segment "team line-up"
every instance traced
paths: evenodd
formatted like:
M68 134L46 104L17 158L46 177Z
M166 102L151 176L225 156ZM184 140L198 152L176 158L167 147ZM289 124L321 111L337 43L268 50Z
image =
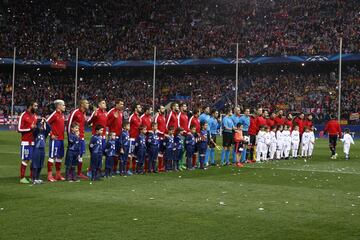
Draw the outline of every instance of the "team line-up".
M166 108L160 104L154 117L152 107L134 104L131 114L128 119L124 119L124 104L123 100L117 100L114 107L106 112L106 101L101 99L88 120L86 114L89 109L89 101L81 100L78 108L71 111L67 123L67 138L68 142L66 153L64 148L65 130L65 102L61 100L54 100L55 111L46 118L37 116L38 104L34 101L29 102L26 109L19 118L18 130L21 134L21 154L20 183L28 183L39 184L44 182L39 177L44 164L46 139L49 135L49 151L47 165L47 178L48 182L65 181L76 181L83 179L99 180L103 177L110 177L116 175L126 175L172 171L199 169L205 169L210 165L216 165L215 156L215 148L221 149L216 143L216 137L222 128L222 150L220 164L241 167L246 163L261 162L271 160L303 157L311 158L315 143L314 127L311 114L306 116L302 113L294 119L290 113L285 117L282 110L271 114L267 111L260 108L251 113L247 108L242 115L238 107L226 109L222 120L219 119L219 112L208 107L193 109L190 119L186 103L171 103L169 113L165 116ZM341 127L332 115L330 120L326 125L324 130L329 136L329 145L332 160L337 158L336 145L338 138L342 136ZM86 151L85 134L85 128L87 124L91 125L92 135L89 145L90 155L90 164L87 175L83 174L83 157ZM350 145L354 143L348 129L343 136L345 158L349 160ZM65 178L61 173L62 160L65 154ZM25 177L26 169L30 162L30 179ZM105 168L103 172L103 157L105 157ZM57 174L53 175L53 165ZM230 153L232 153L232 160L230 164Z

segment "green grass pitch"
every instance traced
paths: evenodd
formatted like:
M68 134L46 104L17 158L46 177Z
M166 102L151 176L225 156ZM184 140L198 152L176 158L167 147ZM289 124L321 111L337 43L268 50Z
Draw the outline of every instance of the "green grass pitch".
M342 143L338 144L339 159L330 160L326 140L317 140L313 159L306 162L301 159L248 165L241 169L233 167L213 167L205 171L179 172L127 177L118 177L91 184L88 180L77 183L61 182L32 186L19 184L19 136L16 132L0 131L0 239L167 239L317 239L360 239L360 148L356 145L351 148L351 161L343 160ZM87 152L85 163L89 161ZM216 157L219 161L219 151Z

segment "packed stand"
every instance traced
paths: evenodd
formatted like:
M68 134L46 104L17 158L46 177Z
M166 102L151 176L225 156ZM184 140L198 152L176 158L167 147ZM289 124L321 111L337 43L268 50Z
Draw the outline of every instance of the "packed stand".
M235 57L235 42L240 43L240 56L306 55L338 53L339 37L344 36L343 52L359 52L360 20L360 1L321 0L317 1L263 0L254 1L250 0L233 1L227 0L219 2L214 0L178 1L146 1L142 0L130 1L97 1L93 0L77 1L57 1L43 0L21 1L17 0L0 2L0 24L2 28L0 35L0 57L12 57L13 46L17 46L17 54L19 58L40 60L47 59L75 59L75 49L79 47L80 59L89 60L133 60L152 59L153 46L158 46L158 59L202 58L215 57Z

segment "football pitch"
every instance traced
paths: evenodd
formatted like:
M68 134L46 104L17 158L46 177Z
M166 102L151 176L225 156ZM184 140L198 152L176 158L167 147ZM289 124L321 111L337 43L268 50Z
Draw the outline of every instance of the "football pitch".
M260 164L249 164L240 169L235 167L212 167L205 171L198 170L126 177L119 176L90 184L89 180L75 183L65 182L47 183L33 186L19 184L19 133L0 130L0 239L208 239L360 239L360 155L359 140L352 147L350 161L345 161L342 152L342 143L338 143L339 158L335 161L330 159L326 140L317 140L313 159L305 161L302 159L277 161ZM89 163L89 154L87 150L85 163ZM42 172L45 180L46 166ZM220 151L215 157L219 161Z

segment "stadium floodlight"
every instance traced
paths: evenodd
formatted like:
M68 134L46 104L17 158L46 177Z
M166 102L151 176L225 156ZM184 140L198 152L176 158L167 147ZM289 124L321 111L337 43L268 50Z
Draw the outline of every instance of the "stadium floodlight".
M341 96L342 78L342 37L340 37L339 55L339 75L338 92L338 120L340 123L341 117Z
M153 113L154 116L155 109L154 111L155 107L155 90L156 74L156 46L154 46L154 52L153 67L153 92L152 92L153 94L152 99L153 97L152 101Z
M11 108L11 121L13 121L14 117L14 93L15 81L15 77L16 61L15 63L16 59L16 47L14 47L13 58L13 64L12 81L12 91Z
M235 107L238 107L238 80L239 64L239 43L236 43L236 73L235 90Z
M74 108L77 108L77 96L78 80L78 48L76 48L76 53L75 68L75 85L74 100Z

